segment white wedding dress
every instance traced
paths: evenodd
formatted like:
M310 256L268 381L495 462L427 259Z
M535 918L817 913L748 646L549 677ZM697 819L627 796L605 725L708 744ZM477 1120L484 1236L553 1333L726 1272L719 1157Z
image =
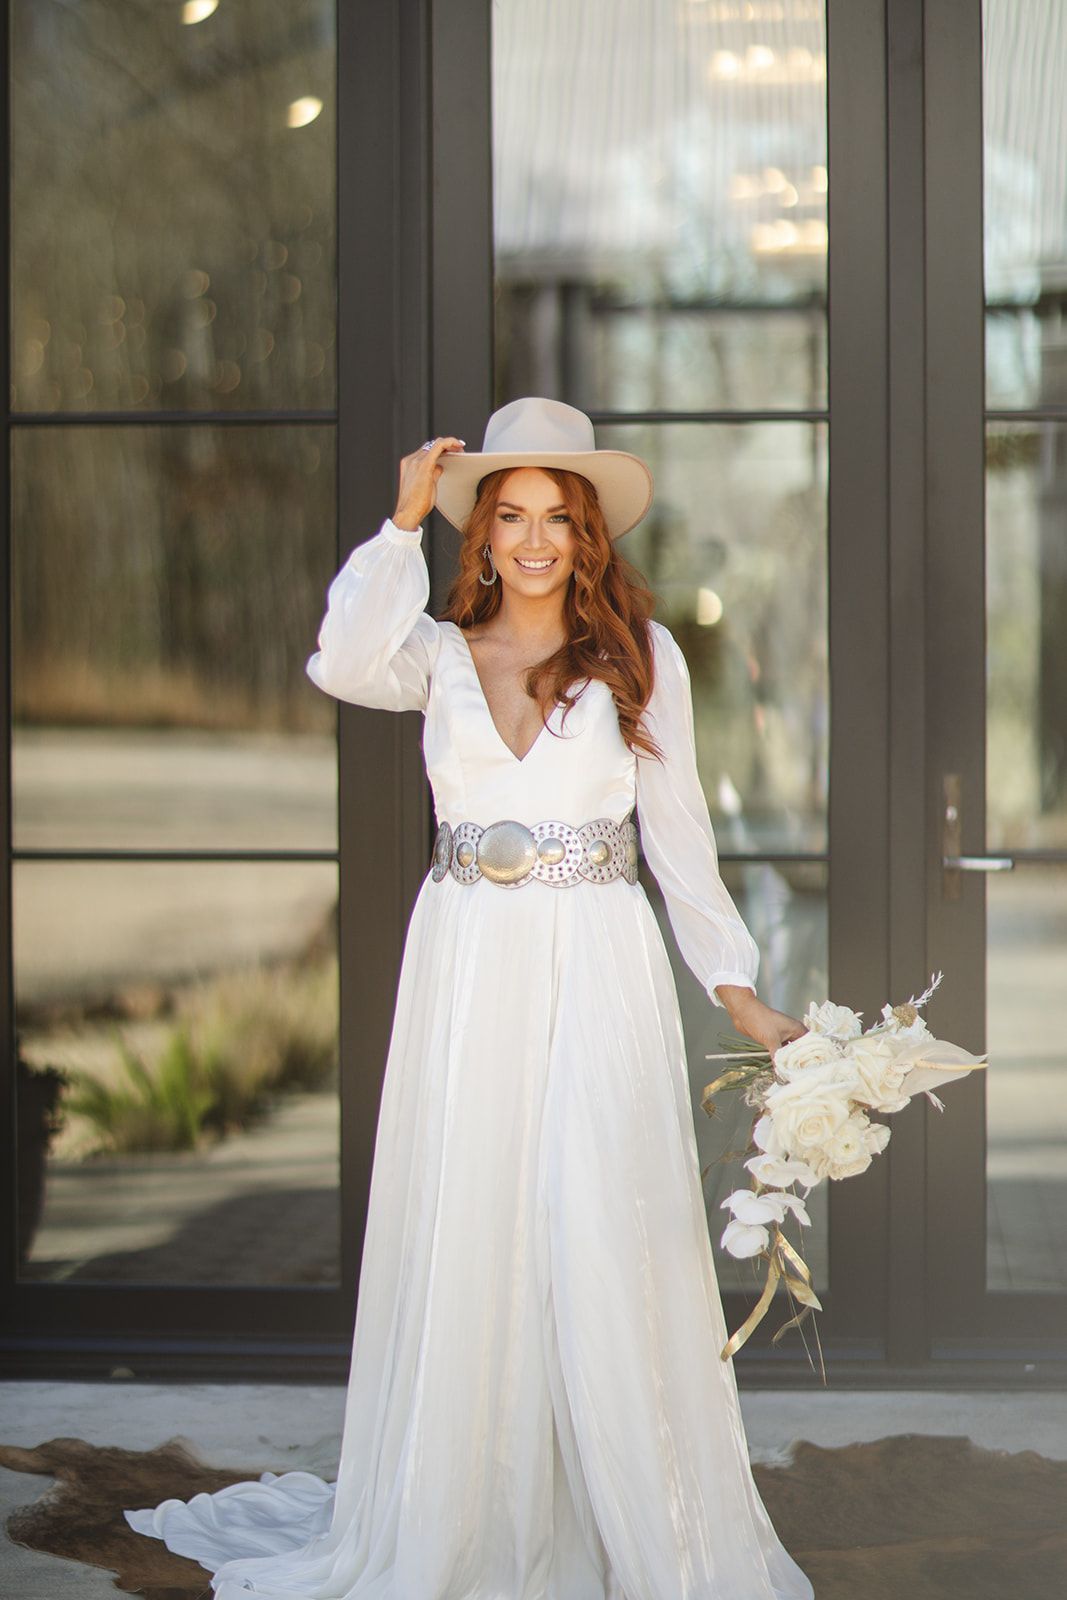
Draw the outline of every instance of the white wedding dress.
M383 1084L336 1483L296 1470L124 1514L131 1526L204 1565L221 1600L567 1600L813 1600L813 1586L779 1540L752 1477L732 1363L718 1354L728 1337L708 1238L679 1005L666 947L645 889L624 879L564 887L433 880L428 869L410 915ZM654 622L655 688L644 721L665 752L665 766L626 748L608 686L592 679L561 727L559 706L521 761L497 733L463 631L424 612L430 589L420 536L387 520L334 577L309 676L325 692L366 706L424 711L423 746L438 822L624 819L635 805L644 854L661 888L682 955L711 996L716 983L754 984L759 954L720 877L709 811L697 777L689 672L671 632Z

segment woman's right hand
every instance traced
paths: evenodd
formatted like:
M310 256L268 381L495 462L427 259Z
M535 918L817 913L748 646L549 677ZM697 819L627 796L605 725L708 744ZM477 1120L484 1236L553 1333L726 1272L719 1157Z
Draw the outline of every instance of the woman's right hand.
M421 447L402 458L400 463L397 505L392 520L397 527L413 531L419 527L436 503L436 482L443 469L440 458L447 451L462 451L466 441L452 437L439 437L434 440L432 449L427 450Z

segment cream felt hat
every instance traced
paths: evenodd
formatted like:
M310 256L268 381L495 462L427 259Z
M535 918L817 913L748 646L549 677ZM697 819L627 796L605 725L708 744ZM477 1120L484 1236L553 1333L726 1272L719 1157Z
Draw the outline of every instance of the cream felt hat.
M445 451L439 458L442 469L436 485L436 504L446 518L462 531L475 503L478 483L486 474L506 467L550 467L568 469L587 478L595 486L610 537L614 540L629 531L644 517L653 499L653 475L644 460L624 451L596 448L592 422L582 411L554 399L522 396L494 412L487 421L482 452Z

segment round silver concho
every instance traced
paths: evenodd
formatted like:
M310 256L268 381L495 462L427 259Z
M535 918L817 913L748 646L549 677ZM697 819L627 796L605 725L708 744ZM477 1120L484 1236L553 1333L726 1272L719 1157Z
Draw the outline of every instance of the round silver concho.
M440 882L449 870L452 847L452 829L448 820L443 820L440 824L435 838L431 874L433 881Z
M508 887L517 887L529 878L537 861L537 846L532 830L520 822L510 819L504 819L486 826L477 841L476 852L477 863L482 875L494 883Z
M588 880L599 883L606 883L622 873L625 865L625 853L618 825L608 818L599 818L580 826L578 833L584 847L584 857L578 871Z
M628 818L619 824L619 834L622 842L623 856L622 874L630 886L638 883L638 837L636 825Z

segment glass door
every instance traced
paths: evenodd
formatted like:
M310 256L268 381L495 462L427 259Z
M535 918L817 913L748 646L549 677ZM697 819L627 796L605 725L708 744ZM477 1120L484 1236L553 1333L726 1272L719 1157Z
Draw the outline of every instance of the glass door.
M1027 1371L1067 1347L1067 1054L1062 1013L1067 964L1067 208L1067 131L1061 94L1067 68L1067 12L1053 0L984 0L982 7L982 216L960 242L984 257L984 320L976 307L972 341L984 343L984 519L955 529L958 581L939 601L957 610L955 671L946 659L933 732L942 757L939 796L942 864L934 921L963 993L985 997L959 1025L983 1032L990 1065L951 1105L930 1146L932 1192L945 1206L934 1252L935 1354L1017 1356Z

